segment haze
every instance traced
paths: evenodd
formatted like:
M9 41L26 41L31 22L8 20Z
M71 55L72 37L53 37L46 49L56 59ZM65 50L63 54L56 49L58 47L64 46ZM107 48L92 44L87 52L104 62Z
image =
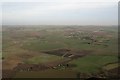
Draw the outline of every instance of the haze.
M117 12L118 8L117 2L80 2L77 0L66 0L65 2L63 1L58 1L52 0L54 1L44 2L22 2L16 3L18 2L8 3L3 3L2 6L2 24L5 25L117 25L118 11Z

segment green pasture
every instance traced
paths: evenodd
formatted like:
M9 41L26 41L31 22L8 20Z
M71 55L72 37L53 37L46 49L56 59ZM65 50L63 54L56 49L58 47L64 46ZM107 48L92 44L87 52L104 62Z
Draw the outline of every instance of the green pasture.
M71 61L70 63L77 65L78 66L73 69L80 71L81 72L87 73L85 72L96 72L100 70L104 65L109 63L116 62L118 61L118 57L116 56L103 56L93 55L89 55L84 57Z
M24 61L24 63L31 64L37 64L49 62L52 62L63 59L62 57L53 55L45 54L41 54L38 56L36 56Z

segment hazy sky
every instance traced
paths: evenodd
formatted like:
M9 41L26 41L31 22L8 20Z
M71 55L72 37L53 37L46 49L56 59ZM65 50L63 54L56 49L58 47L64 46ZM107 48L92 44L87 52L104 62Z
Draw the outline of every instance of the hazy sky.
M41 2L23 2L3 3L2 6L2 21L3 25L117 25L118 19L118 6L117 2L94 2L96 1L90 2L80 2L80 0L57 0L45 1L44 0Z

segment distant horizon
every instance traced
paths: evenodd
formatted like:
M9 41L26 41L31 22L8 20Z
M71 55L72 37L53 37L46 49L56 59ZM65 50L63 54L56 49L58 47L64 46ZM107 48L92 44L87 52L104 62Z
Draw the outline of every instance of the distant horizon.
M63 24L59 25L61 24L57 25L51 25L47 24L43 25L24 25L20 24L22 25L1 25L4 26L119 26L117 25L75 25Z

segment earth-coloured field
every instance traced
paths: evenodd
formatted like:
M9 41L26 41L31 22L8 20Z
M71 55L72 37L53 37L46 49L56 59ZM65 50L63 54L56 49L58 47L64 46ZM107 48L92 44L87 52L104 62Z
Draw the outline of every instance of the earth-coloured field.
M114 77L118 76L116 71L115 73L115 69L118 69L118 28L115 26L84 26L70 25L66 26L62 25L61 26L53 25L46 25L48 26L43 25L35 26L36 25L30 26L20 26L18 25L12 26L6 25L8 26L3 26L3 30L2 35L3 39L2 44L2 48L3 54L1 58L2 58L3 62L3 77L22 78L77 78L81 77L83 78L98 77L96 78L105 77Z

